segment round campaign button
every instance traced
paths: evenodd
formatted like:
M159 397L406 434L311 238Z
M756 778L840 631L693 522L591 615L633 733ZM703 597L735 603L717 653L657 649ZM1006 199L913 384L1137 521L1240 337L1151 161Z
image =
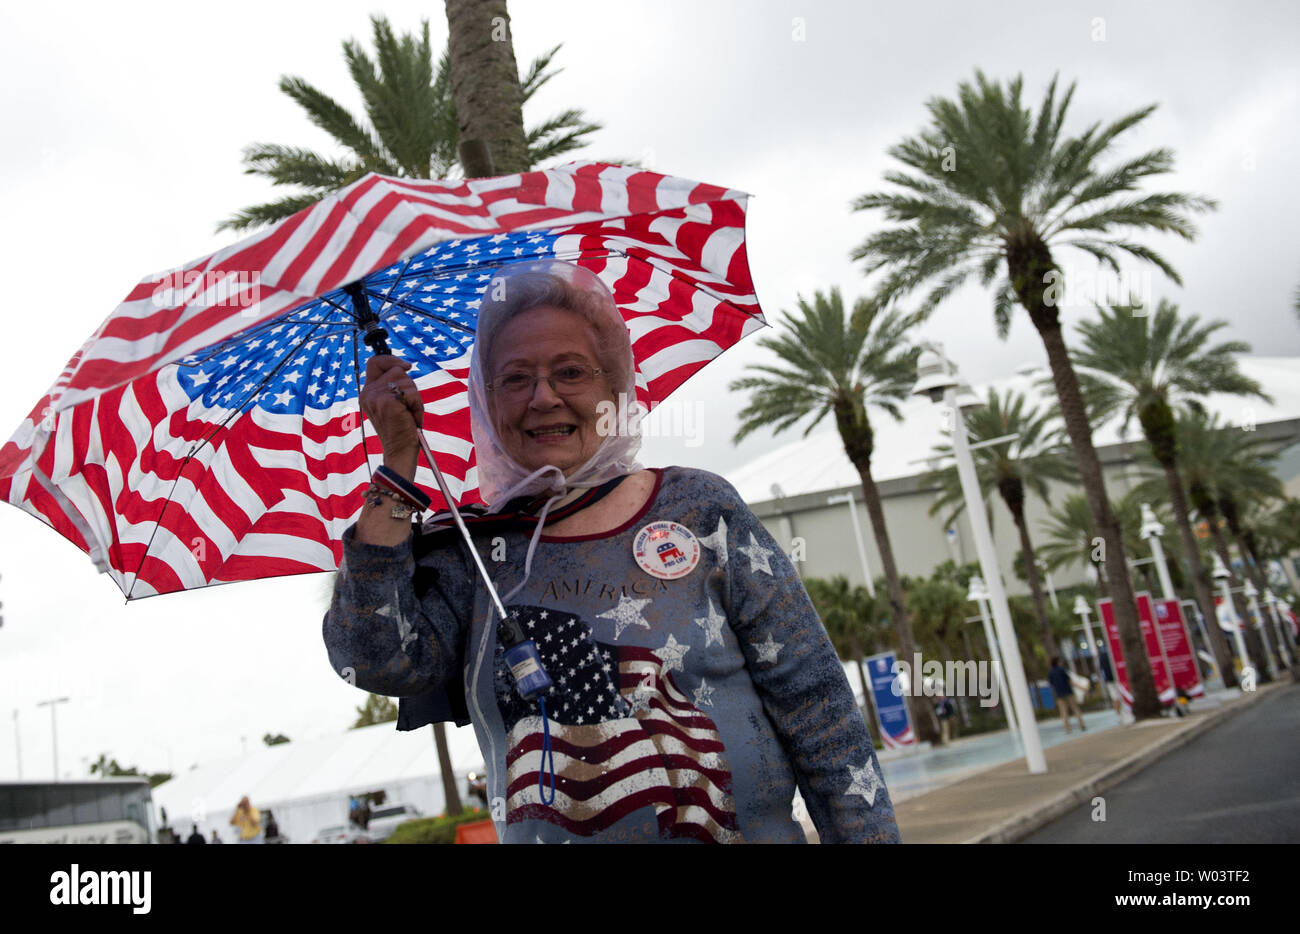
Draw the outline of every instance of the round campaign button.
M700 556L700 545L698 539L687 527L671 521L656 521L645 526L636 534L633 544L634 557L640 567L652 576L662 579L675 579L687 575L697 566Z

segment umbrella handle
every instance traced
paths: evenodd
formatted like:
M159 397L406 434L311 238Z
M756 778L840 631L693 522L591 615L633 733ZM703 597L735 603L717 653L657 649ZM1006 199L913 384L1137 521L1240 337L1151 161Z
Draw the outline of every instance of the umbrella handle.
M468 546L472 558L488 590L489 595L503 621L507 616L504 606L474 544L471 536L456 505L455 499L451 495L442 473L424 436L422 426L417 425L417 435L422 450L455 523Z
M442 473L424 436L423 427L416 418L417 436L422 450L455 523L469 548L470 553L495 607L503 620L507 618L506 611L494 585L490 578L446 483ZM392 355L386 340L388 335L371 308L360 281L346 284L343 289L352 299L358 324L364 328L363 339L375 355Z

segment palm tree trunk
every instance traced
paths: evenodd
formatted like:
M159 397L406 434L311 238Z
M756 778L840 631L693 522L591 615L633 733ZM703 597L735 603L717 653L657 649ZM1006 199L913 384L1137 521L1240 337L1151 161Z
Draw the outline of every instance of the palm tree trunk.
M1200 558L1200 552L1191 524L1181 479L1174 462L1163 463L1171 507L1178 530L1196 601L1206 622L1206 628L1212 651L1226 687L1237 687L1237 680L1231 660L1232 654L1225 635L1217 623L1217 617L1207 571Z
M1024 513L1023 487L1018 482L1015 489L999 489L1011 513L1019 535L1021 555L1041 632L1043 647L1049 658L1060 656L1061 652L1052 632L1046 600L1036 563L1034 552L1028 531Z
M456 777L450 761L449 750L446 737L445 726L444 722L435 722L433 726L435 742L439 760L441 778L444 788L447 816L459 815L463 810Z
M1156 692L1151 666L1138 622L1135 597L1128 571L1126 555L1118 522L1107 498L1100 463L1094 445L1078 381L1066 348L1055 309L1042 305L1041 289L1037 294L1041 310L1038 314L1030 307L1031 317L1045 346L1062 415L1074 451L1081 482L1093 516L1094 527L1104 544L1103 555L1115 618L1133 697L1133 713L1136 720L1161 716L1162 706Z
M898 640L899 660L911 665L915 651L915 641L906 612L903 592L884 518L879 492L872 477L869 461L857 463L863 491L863 496L886 581L886 586L895 632ZM917 689L921 682L921 672L912 672L908 704L919 740L936 744L940 741L940 732L933 708Z
M459 125L462 161L467 177L522 172L529 168L527 145L522 114L522 95L510 31L506 0L446 0L450 77Z
M1237 576L1233 574L1228 583L1233 608L1243 624L1244 639L1251 662L1256 672L1256 681L1261 684L1271 682L1264 649L1259 633L1250 622L1251 618L1245 600L1239 591L1234 592L1232 588L1240 586ZM1217 517L1206 516L1215 550L1227 570L1232 573L1231 558L1221 531L1218 526Z

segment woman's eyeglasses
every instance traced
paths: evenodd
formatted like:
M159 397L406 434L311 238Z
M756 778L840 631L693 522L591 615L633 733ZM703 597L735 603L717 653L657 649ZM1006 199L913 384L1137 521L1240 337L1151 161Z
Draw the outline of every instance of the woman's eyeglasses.
M547 374L535 374L525 370L508 370L485 386L488 390L497 392L507 399L516 400L531 396L539 380L545 379L552 390L561 396L567 397L579 394L590 387L596 377L605 371L583 364L566 364Z

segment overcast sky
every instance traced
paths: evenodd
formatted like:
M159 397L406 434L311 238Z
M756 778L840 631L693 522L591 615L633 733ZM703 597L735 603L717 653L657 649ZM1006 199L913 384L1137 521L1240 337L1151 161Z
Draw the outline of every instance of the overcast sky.
M630 157L660 172L750 191L749 256L760 300L774 324L797 297L838 285L850 301L867 288L847 253L880 225L879 217L849 211L851 198L882 187L889 146L924 126L926 99L951 93L978 68L999 79L1022 73L1034 107L1053 74L1078 83L1067 132L1158 102L1156 114L1121 140L1116 159L1167 145L1176 152L1176 170L1152 185L1217 198L1221 210L1201 218L1197 242L1147 237L1184 275L1182 289L1151 271L1153 297L1170 297L1187 312L1231 322L1230 334L1269 356L1300 354L1300 331L1290 307L1300 274L1296 235L1300 15L1294 3L905 3L516 2L511 7L515 53L521 66L559 42L562 73L529 105L526 124L573 105L606 125L580 158ZM365 7L349 2L199 6L120 2L0 7L0 205L0 270L9 338L0 343L0 435L7 439L78 346L144 275L202 256L232 241L214 226L235 210L279 195L263 180L242 174L241 149L256 140L333 152L330 142L276 86L282 74L301 76L361 113L339 46L346 37L371 40ZM124 605L118 589L76 549L17 508L0 509L0 714L0 777L17 777L14 723L18 724L24 778L53 775L50 716L36 701L68 696L58 712L59 772L79 776L101 751L154 772L236 753L270 731L301 738L347 727L365 696L332 675L320 640L324 576L240 584ZM681 463L725 472L774 445L769 435L730 448L740 399L726 399L725 384L764 355L753 341L727 352L674 397L701 436L648 442L647 463ZM1005 343L994 337L989 296L974 286L950 298L921 332L943 342L973 384L1044 358L1032 326L1019 317ZM441 4L394 1L378 7L399 31L415 30L427 15L436 48L446 40ZM1087 269L1084 257L1063 255L1066 268Z

